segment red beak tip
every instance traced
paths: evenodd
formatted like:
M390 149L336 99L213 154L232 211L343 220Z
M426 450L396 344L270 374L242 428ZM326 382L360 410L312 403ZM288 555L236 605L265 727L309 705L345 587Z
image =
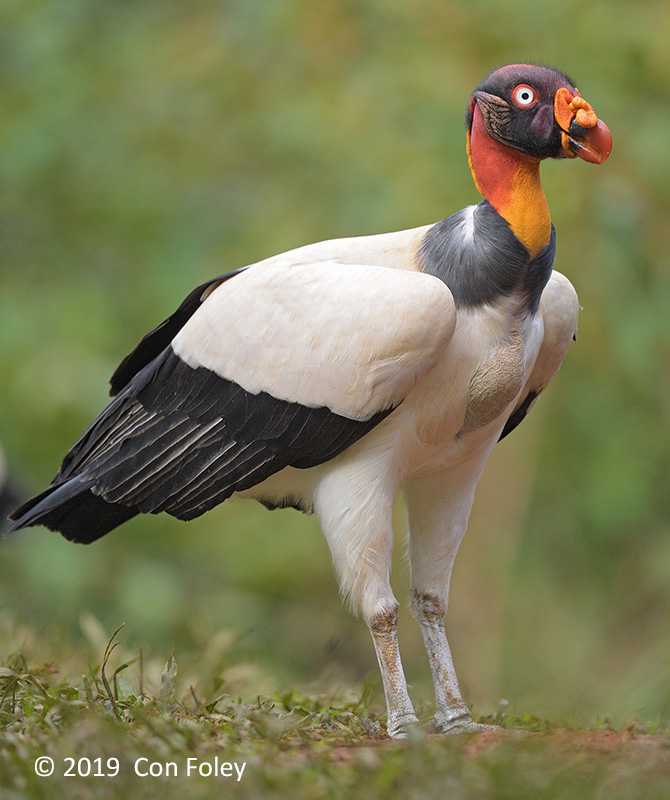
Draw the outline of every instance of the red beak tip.
M583 159L591 163L601 164L605 162L611 153L612 147L612 136L608 127L602 120L598 120L597 124L589 130L583 140L583 144L580 142L581 147L577 150L577 155Z

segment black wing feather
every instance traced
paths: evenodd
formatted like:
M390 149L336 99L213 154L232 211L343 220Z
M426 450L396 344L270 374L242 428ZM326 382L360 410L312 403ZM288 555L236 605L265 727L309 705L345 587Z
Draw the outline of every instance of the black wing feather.
M525 418L528 412L530 406L534 400L538 395L536 391L531 390L519 407L513 412L507 421L498 440L499 442L515 429Z
M138 371L68 453L55 480L43 493L29 501L11 515L15 522L9 531L37 524L61 531L66 538L81 542L91 542L136 514L166 512L180 519L193 519L218 504L237 491L247 489L287 466L308 468L332 459L379 423L392 409L383 410L364 422L337 415L325 407L313 408L276 398L265 392L253 393L203 367L190 367L168 346L151 362Z

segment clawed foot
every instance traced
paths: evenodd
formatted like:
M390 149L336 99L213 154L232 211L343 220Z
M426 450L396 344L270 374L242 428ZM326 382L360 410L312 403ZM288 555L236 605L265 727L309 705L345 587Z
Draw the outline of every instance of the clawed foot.
M474 722L469 714L458 717L449 720L439 719L437 714L434 722L439 733L452 735L491 732L500 731L504 730L500 726L489 724Z
M454 735L493 732L504 731L502 727L491 724L474 722L469 714L447 720L439 719L436 715L435 726L439 734L448 735ZM389 738L402 740L408 738L410 729L419 724L416 716L409 715L396 719L388 719L387 730Z
M393 739L404 739L408 738L409 730L414 726L418 724L418 720L416 716L412 714L396 718L389 718L387 724L387 732L389 737Z

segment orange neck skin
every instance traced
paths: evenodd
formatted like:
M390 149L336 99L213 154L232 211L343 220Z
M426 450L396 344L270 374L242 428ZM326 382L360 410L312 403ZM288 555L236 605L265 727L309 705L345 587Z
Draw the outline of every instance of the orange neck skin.
M477 188L484 197L509 224L514 233L527 249L532 259L547 245L551 235L551 219L547 201L542 188L539 174L540 160L534 159L504 145L491 137L486 130L481 111L475 101L472 124L467 143L469 163Z

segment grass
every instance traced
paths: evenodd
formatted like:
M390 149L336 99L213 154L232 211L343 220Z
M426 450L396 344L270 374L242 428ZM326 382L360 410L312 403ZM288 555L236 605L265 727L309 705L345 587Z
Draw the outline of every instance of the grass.
M183 681L173 652L158 674L155 663L144 664L141 653L127 659L117 630L105 645L95 666L90 664L78 680L63 675L55 664L32 665L21 651L9 656L0 669L0 794L4 800L24 798L156 797L189 799L228 796L243 798L290 797L296 800L316 798L473 798L550 798L652 799L670 797L670 739L667 729L644 729L634 723L617 732L601 721L585 731L531 717L507 718L502 708L493 720L503 726L503 731L473 736L440 737L431 734L428 720L404 742L388 741L377 703L366 690L360 697L306 697L295 691L246 703L228 693L219 674L199 675L197 682ZM38 776L35 763L45 757L53 760L53 775Z

